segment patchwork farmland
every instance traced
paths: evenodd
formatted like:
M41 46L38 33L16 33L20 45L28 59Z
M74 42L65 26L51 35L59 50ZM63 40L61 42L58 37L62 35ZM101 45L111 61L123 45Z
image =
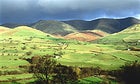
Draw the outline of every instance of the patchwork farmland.
M63 65L77 67L91 67L95 68L99 67L102 70L108 71L121 69L119 68L124 65L125 65L125 63L137 61L139 64L140 62L140 52L135 50L128 50L129 47L132 47L132 45L128 43L127 42L122 44L120 43L119 42L121 39L119 38L118 43L116 46L116 42L113 42L114 40L110 41L111 35L110 37L108 36L101 39L101 41L89 42L85 42L74 40L68 40L60 38L55 37L49 34L44 33L38 30L30 28L30 27L23 26L12 29L5 29L5 31L2 31L0 35L0 82L5 83L17 82L18 83L30 83L36 80L37 79L33 77L33 73L29 72L29 66L31 66L33 61L33 57L36 57L49 55L53 57L57 62ZM100 76L98 77L93 77L94 80L91 82L100 82L104 80L104 78ZM136 47L139 48L140 43L137 43ZM86 82L84 80L80 79L82 83ZM92 77L88 77L90 78L86 78L91 80ZM115 40L117 37L117 34L116 37L114 36ZM106 41L108 38L108 44Z

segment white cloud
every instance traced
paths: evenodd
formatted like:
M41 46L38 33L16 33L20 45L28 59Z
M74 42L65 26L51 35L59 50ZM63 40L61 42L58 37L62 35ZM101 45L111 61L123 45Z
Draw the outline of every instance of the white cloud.
M136 18L140 19L140 14L139 14L135 16Z

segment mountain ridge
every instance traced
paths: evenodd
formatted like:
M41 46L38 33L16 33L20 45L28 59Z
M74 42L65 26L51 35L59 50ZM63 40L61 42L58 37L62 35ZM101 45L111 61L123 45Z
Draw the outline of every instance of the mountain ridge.
M31 27L35 29L41 30L42 31L46 33L53 34L51 35L65 36L72 33L80 32L84 32L90 30L90 31L95 30L100 30L102 31L110 34L119 32L127 28L128 27L133 25L136 24L140 23L140 20L132 17L129 17L120 19L105 18L101 18L89 21L81 20L72 20L64 21L48 20L40 20L34 23L28 24L15 24L14 22L13 26L11 22L10 25L6 24L1 25L4 26L9 26L7 27L11 26L12 27L10 28L19 26L23 25Z
M77 29L80 30L92 30L96 29L101 30L108 33L115 33L120 31L126 28L135 24L140 23L140 20L132 17L126 17L128 18L117 19L107 18L103 18L97 19L90 21L76 20L62 21L64 22L71 25Z
M68 24L66 24L63 22L52 20L47 20L49 21L43 20L41 20L37 22L30 25L31 27L42 31L48 33L56 35L62 35L63 36L67 34L72 33L77 31L75 28Z

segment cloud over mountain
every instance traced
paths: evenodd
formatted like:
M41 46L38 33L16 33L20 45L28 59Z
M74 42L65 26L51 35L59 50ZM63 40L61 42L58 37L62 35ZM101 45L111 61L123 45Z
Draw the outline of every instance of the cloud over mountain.
M58 20L75 19L84 19L88 20L101 17L116 17L139 16L140 14L140 0L121 0L123 1L117 0L0 0L0 17L1 19L0 23L9 22L21 22L19 23L26 22L30 22L42 19L53 19Z

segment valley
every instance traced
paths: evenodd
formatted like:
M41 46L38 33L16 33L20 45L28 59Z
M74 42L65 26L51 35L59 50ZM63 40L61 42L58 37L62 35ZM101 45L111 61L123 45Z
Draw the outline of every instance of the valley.
M91 67L95 68L100 67L101 70L105 70L109 71L114 70L118 70L119 68L127 63L130 63L136 61L140 64L140 52L136 50L131 48L131 47L136 48L139 50L140 46L139 37L140 31L140 25L136 24L120 32L112 34L109 34L99 38L101 39L94 40L90 40L90 42L84 41L83 40L67 39L61 38L51 35L51 33L45 33L36 29L30 27L24 26L20 26L12 29L0 26L0 82L7 83L5 84L15 81L18 83L28 83L32 82L36 80L33 76L33 73L29 73L28 70L30 65L31 66L32 65L29 60L32 60L32 57L37 56L41 56L50 55L59 63L63 65L69 66L86 67ZM97 77L97 78L92 77L98 82L103 80L103 78ZM81 38L82 36L84 34L81 34ZM84 80L82 80L83 82L84 84ZM84 33L86 32L81 32ZM92 33L87 33L90 34Z

